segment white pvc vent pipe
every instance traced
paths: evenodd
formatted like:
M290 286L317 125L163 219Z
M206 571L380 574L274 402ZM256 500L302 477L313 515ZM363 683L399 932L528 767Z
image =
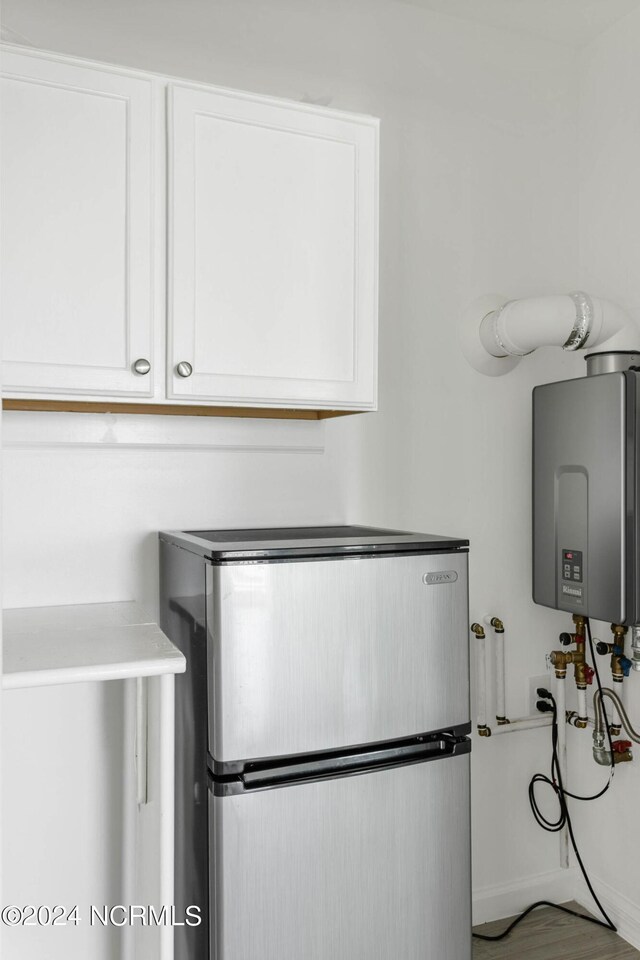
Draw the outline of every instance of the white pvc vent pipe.
M469 363L476 369L486 374L495 376L511 371L522 357L544 346L556 346L566 350L593 349L621 332L626 331L625 344L617 343L615 349L637 349L640 345L640 332L633 326L623 309L610 301L590 296L582 291L571 294L512 300L496 295L489 295L474 302L466 311L460 332L462 349Z

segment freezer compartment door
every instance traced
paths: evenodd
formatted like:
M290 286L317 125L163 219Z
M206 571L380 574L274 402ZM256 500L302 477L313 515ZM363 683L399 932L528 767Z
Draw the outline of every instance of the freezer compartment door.
M207 614L210 706L209 717L209 750L216 764L259 758L289 756L404 738L420 733L462 727L469 722L467 553L453 553L311 561L208 566L207 573Z
M447 759L223 797L210 794L211 892L211 960L303 960L471 960L469 761L468 754Z

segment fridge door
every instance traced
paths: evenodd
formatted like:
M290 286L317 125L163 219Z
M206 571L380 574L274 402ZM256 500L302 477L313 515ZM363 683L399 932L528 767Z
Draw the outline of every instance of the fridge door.
M284 756L403 738L419 733L461 727L469 723L467 553L455 553L353 558L312 561L207 565L207 618L209 669L209 751L216 764L216 772L228 772L242 759Z
M211 960L471 960L469 754L446 759L222 797L210 793L210 856Z

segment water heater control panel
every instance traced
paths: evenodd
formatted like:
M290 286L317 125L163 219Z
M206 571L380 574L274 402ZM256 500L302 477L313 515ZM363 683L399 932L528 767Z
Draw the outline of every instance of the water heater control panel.
M584 599L582 582L583 580L582 551L563 549L560 566L561 594L565 602L575 604L577 610L581 607Z
M582 559L582 552L575 550L565 550L562 551L562 579L566 581L575 582L582 582L583 578Z

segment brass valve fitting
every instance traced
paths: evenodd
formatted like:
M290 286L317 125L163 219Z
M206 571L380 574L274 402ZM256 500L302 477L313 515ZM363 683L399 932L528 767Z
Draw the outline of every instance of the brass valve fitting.
M576 664L576 670L579 664L584 668L584 651L580 650L575 650L571 651L553 651L550 655L550 659L555 668L556 678L561 679L566 678L566 669L569 664Z
M583 718L579 717L576 711L572 710L570 711L566 711L566 722L571 725L577 728L582 729L586 729L588 726L588 719Z
M575 681L578 689L586 689L590 682L590 676L592 676L593 671L588 672L586 663L584 657L584 653L582 650L582 658L578 661L574 661L575 665Z
M550 659L554 666L566 666L574 661L573 659L575 651L553 651L550 655Z
M611 659L611 667L612 679L614 683L622 683L624 679L624 672L621 663L621 657L624 656L624 649L625 637L628 629L625 625L611 624L610 629L614 636L614 647L617 647L620 652L612 652Z
M579 614L573 614L572 618L576 631L572 634L564 633L560 635L560 641L564 644L575 643L575 649L571 651L553 651L550 655L551 662L555 668L556 679L565 679L568 665L574 663L574 677L578 689L585 689L590 682L585 657L585 632L586 622L585 617Z
M490 624L496 633L504 633L504 624L498 617L494 617L490 619Z
M477 731L479 736L484 737L491 737L491 729L486 725L481 725L483 726L478 726Z
M625 762L631 761L633 758L631 751L632 743L628 740L619 740L613 742L612 746L613 748L613 757L614 763Z
M484 629L482 625L476 622L471 624L470 629L473 632L477 639L484 639L486 636Z
M573 614L572 619L575 626L575 642L584 644L585 640L585 617L579 614Z
M572 653L566 653L563 651L553 651L550 655L551 662L555 668L555 675L557 679L564 679L566 676L566 666L573 661L571 661Z
M626 626L612 623L610 626L611 631L614 635L614 642L620 646L624 646L624 639L627 633L628 629Z

